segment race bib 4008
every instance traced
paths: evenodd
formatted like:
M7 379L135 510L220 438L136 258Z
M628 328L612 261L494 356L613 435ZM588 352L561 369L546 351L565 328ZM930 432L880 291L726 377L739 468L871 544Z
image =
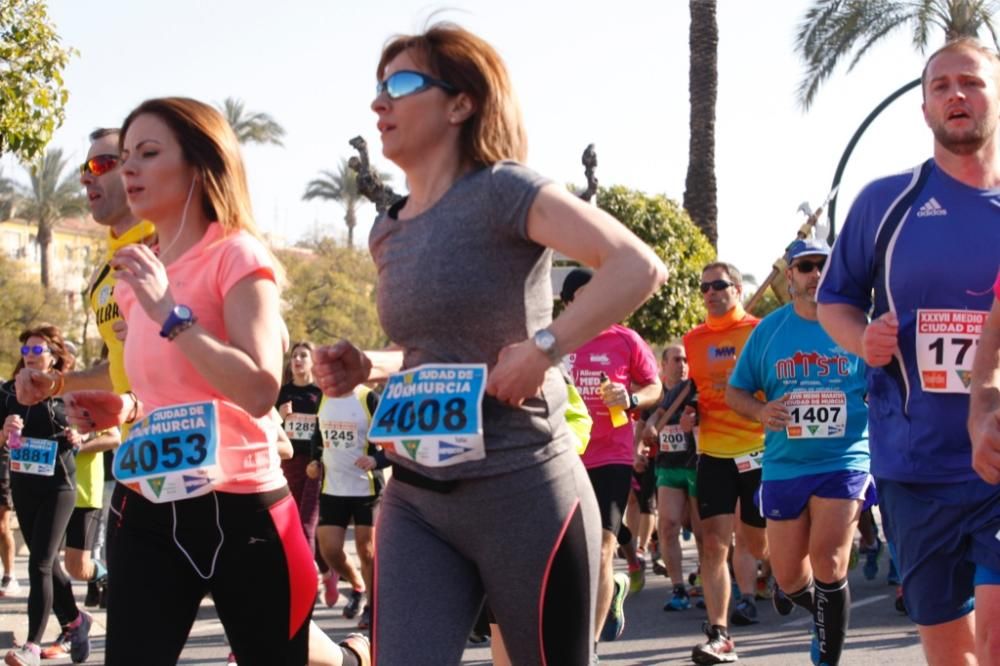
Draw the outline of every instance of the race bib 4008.
M211 401L169 406L155 410L131 428L127 440L116 450L112 472L117 480L156 504L192 498L212 492L212 481L218 477L218 418L216 402Z
M390 376L373 417L368 439L420 464L430 467L441 467L484 458L485 452L482 418L482 400L484 396L487 372L485 364L426 364Z

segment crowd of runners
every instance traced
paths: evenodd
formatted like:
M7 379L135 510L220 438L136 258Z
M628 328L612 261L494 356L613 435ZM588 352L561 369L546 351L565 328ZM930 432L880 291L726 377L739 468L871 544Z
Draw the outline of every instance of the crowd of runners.
M28 635L4 657L7 666L33 666L48 658L88 659L92 618L75 601L69 577L90 583L84 606L107 607L106 665L176 664L205 595L211 595L232 650L229 664L436 665L460 663L468 638L491 632L495 664L593 664L603 643L624 635L626 595L642 590L648 568L671 579L664 612L707 614L703 638L692 637L691 661L703 665L738 661L729 625L755 625L762 597L784 616L799 607L813 616L812 640L803 640L801 663L837 665L850 638L848 568L859 558L870 580L884 561L901 609L917 624L928 664L1000 664L1000 504L1000 224L1000 143L1000 59L973 39L953 41L929 57L923 75L923 113L933 135L933 157L914 170L872 182L858 197L834 246L803 237L786 252L789 302L761 320L744 310L742 272L725 261L704 266L699 284L707 319L659 354L621 322L664 284L668 272L659 257L620 223L525 166L527 139L506 67L491 45L457 26L439 23L420 35L394 37L380 52L374 110L385 156L405 172L409 194L376 220L369 244L379 277L376 300L390 348L363 351L346 339L326 347L289 339L278 306L285 273L255 231L239 143L224 118L207 104L184 98L147 99L116 128L95 130L80 176L95 221L108 229L107 256L88 293L108 357L91 368L77 368L72 347L53 325L35 324L21 332L21 358L1 392L0 594L15 594L9 514L13 508L29 551ZM344 617L357 620L358 631L335 643L310 620L315 604L336 605L345 583ZM590 266L569 272L558 295L566 306L553 320L552 252ZM681 535L697 544L697 569L683 570ZM52 612L62 629L55 643L41 644ZM345 553L346 530L353 525L358 563ZM624 558L628 572L615 574L614 558Z

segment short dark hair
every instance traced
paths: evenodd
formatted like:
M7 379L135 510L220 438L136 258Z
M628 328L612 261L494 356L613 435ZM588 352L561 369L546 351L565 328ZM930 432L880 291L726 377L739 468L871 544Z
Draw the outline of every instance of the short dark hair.
M564 279L560 294L560 299L567 304L573 300L578 289L588 283L592 277L593 273L591 270L582 268L574 268Z
M107 136L115 135L116 136L120 134L120 128L112 128L107 127L103 128L98 128L91 132L88 139L92 142L96 141Z
M712 269L721 269L725 271L732 282L738 286L742 286L742 274L734 265L726 262L715 262L707 264L702 270L702 273Z
M943 53L963 50L981 54L992 60L1000 78L1000 55L996 51L980 42L977 38L970 36L964 36L949 41L930 55L927 60L921 74L921 86L922 94L926 99L926 92L927 76L930 65L934 61L936 57Z

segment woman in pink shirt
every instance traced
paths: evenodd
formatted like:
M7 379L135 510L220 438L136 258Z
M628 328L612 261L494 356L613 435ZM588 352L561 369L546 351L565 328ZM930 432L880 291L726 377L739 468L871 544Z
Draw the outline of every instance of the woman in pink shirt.
M137 245L119 249L112 262L119 282L114 295L128 325L124 362L134 393L78 392L67 397L69 419L83 430L103 429L113 424L131 423L130 434L116 454L109 555L116 567L109 605L106 664L176 664L204 595L210 592L239 664L304 664L307 660L310 617L316 593L316 570L275 451L275 426L268 417L279 391L282 357L278 280L281 269L255 233L238 141L224 118L210 106L185 98L148 99L128 115L121 128L122 174L132 214L155 223L160 244L156 250ZM360 663L367 648L358 637L344 656L344 664Z

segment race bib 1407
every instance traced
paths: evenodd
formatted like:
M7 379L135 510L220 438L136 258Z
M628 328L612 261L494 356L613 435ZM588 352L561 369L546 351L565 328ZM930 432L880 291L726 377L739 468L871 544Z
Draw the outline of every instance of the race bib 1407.
M819 391L793 391L784 404L791 418L786 430L787 438L792 439L825 438L843 437L846 433L847 415L846 394L842 391L817 390Z
M482 416L482 402L485 390L487 371L485 364L427 364L390 376L373 417L367 439L427 467L440 467L485 458Z

